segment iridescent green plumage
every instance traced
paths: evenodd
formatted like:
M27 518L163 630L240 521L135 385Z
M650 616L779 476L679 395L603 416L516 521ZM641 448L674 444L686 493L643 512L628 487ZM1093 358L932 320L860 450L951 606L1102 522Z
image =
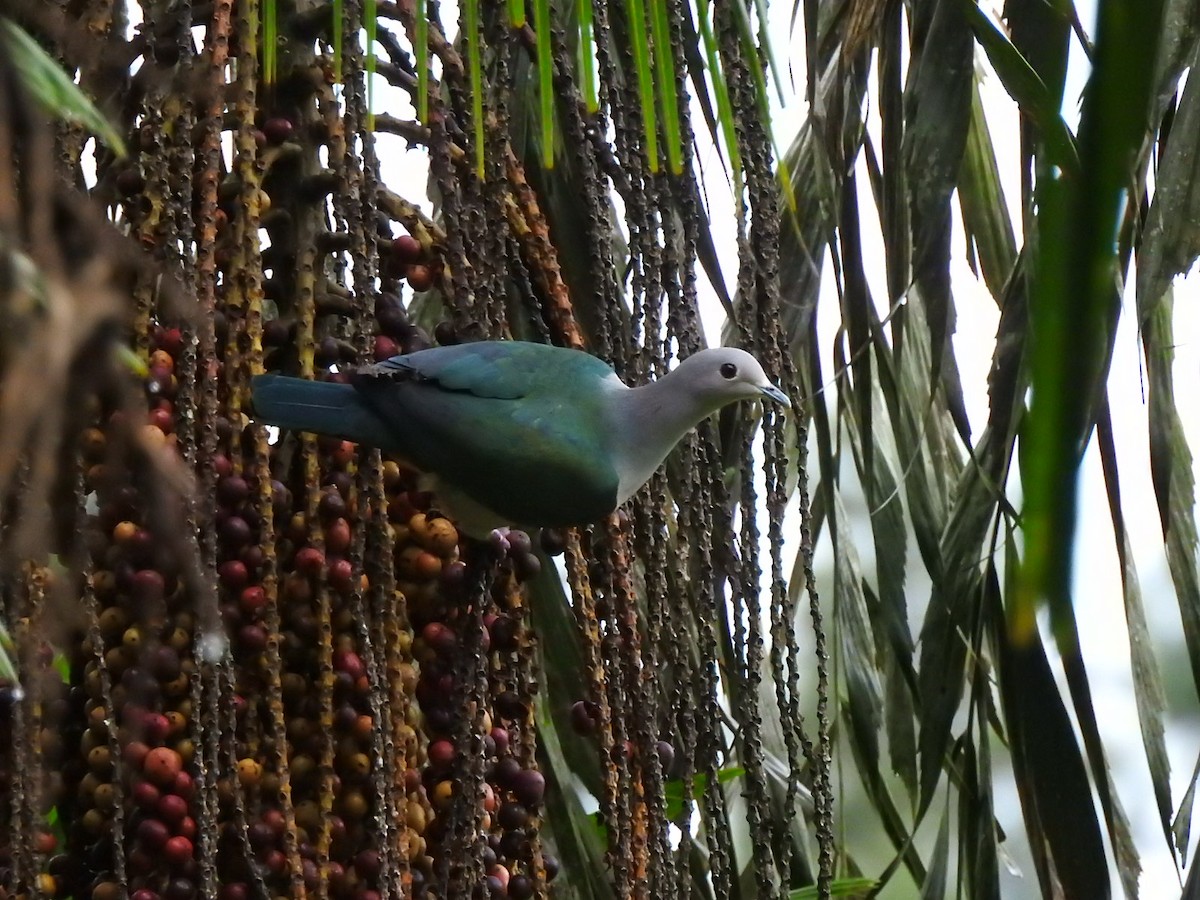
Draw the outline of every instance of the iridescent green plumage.
M478 535L499 525L562 526L594 522L613 510L648 478L681 436L700 419L733 400L766 394L787 403L750 355L727 349L702 352L653 385L630 390L604 362L583 352L524 342L482 342L430 349L390 359L353 374L346 385L265 375L253 380L255 416L271 424L346 438L402 457L437 479L442 504L467 532Z

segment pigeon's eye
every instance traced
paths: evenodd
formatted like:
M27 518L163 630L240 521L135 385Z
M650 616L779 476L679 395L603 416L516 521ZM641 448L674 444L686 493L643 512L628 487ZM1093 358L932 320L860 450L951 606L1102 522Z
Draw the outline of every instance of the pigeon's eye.
M727 380L732 380L738 375L738 369L736 365L730 362L726 362L720 366L719 371L722 377Z

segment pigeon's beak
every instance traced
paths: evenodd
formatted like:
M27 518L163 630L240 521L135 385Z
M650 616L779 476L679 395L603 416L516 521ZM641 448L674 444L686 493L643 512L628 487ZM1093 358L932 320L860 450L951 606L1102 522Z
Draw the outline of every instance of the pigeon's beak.
M776 386L768 383L769 384L758 386L761 393L773 400L788 408L791 408L790 400L782 390Z

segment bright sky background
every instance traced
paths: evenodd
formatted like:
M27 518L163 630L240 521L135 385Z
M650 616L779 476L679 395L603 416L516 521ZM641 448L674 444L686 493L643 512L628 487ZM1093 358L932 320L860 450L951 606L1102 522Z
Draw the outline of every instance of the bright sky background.
M1178 875L1158 822L1134 705L1120 576L1099 454L1093 443L1084 460L1074 587L1082 643L1089 670L1096 709L1119 794L1132 825L1143 862L1142 897L1179 896ZM1110 394L1118 458L1121 462L1122 498L1150 625L1173 714L1166 726L1172 767L1172 799L1177 804L1186 789L1200 741L1200 722L1182 643L1181 625L1166 562L1150 474L1142 364L1132 287L1126 297L1113 360ZM956 215L952 275L958 322L954 343L970 418L977 435L987 416L986 377L991 364L999 309L981 281L971 272L960 250L966 244ZM976 62L985 73L981 91L1015 228L1020 241L1018 112L980 50ZM1185 403L1200 392L1200 362L1195 337L1200 321L1197 278L1180 278L1176 285L1176 395ZM862 214L864 240L876 242L864 246L868 282L877 301L887 296L881 238L864 224L879 221L868 193ZM1022 877L1001 873L1004 897L1040 897L1029 852L1015 842L1010 849ZM838 305L833 279L827 277L822 286L820 330L825 373L832 371L830 348L837 325ZM1088 74L1086 59L1074 40L1063 112L1070 126L1078 125L1079 98ZM1010 836L1023 833L1015 789L998 796L998 816ZM776 111L773 123L778 136L793 135L806 112L802 104ZM914 555L910 571L909 600L917 611L924 605L919 562ZM790 4L773 6L777 53L785 44ZM1076 3L1089 34L1095 17L1095 0ZM867 571L873 562L872 547L864 527L858 549ZM821 574L832 577L832 558L826 541L819 556ZM1185 416L1185 425L1193 448L1200 439L1197 418ZM797 38L789 44L794 60L802 59L802 45ZM878 135L878 118L872 109L870 125ZM860 184L867 184L865 168L860 162ZM905 896L900 887L884 896ZM1000 2L991 10L998 19ZM714 213L715 223L728 221Z
M1074 591L1083 649L1088 666L1096 710L1119 795L1132 824L1143 865L1142 896L1148 898L1179 896L1179 881L1157 817L1134 704L1120 574L1099 455L1093 442L1085 457L1082 474ZM1166 562L1149 465L1147 417L1131 275L1112 365L1110 396L1118 458L1121 464L1122 500L1149 621L1173 716L1165 723L1172 768L1172 799L1177 804L1186 789L1200 744L1200 721L1188 671L1177 607ZM992 359L999 310L983 283L971 272L960 250L966 244L956 215L952 275L958 321L954 344L970 418L977 435L987 417L986 378ZM980 50L976 63L985 74L981 91L1015 228L1020 242L1018 111ZM1200 360L1195 339L1200 320L1196 307L1200 282L1184 277L1176 283L1176 395L1184 403L1200 394ZM1022 876L1001 872L1004 897L1040 897L1028 850L1014 842L1010 850ZM1063 113L1069 125L1077 126L1080 95L1088 74L1086 59L1074 39ZM825 372L833 371L829 351L837 325L838 305L833 280L827 277L822 286L820 326ZM875 299L886 298L881 237L864 226L863 239L877 242L863 247L868 280ZM1013 788L998 795L998 815L1009 836L1023 834L1019 803ZM805 111L802 104L777 112L773 123L778 135L793 135ZM783 46L790 3L773 6L777 51ZM1095 0L1082 0L1076 4L1089 35L1095 18ZM1192 447L1200 446L1200 424L1184 407L1185 424ZM909 601L918 611L925 602L919 580L910 579ZM874 560L865 528L858 546L866 569ZM861 217L864 223L879 221L868 194ZM832 577L831 552L824 542L821 572ZM801 59L802 45L795 39L790 46L795 59ZM913 556L910 577L920 571L919 560ZM860 184L867 184L865 168L860 162ZM878 135L878 120L872 110L872 127ZM905 897L900 888L884 896ZM1001 3L995 2L992 12L998 19Z
M1143 864L1142 897L1178 896L1179 880L1158 821L1134 704L1120 574L1099 455L1093 443L1084 460L1074 587L1082 644L1092 681L1094 701L1118 791L1133 828ZM1149 622L1173 715L1166 722L1172 769L1172 799L1177 804L1186 789L1200 744L1200 718L1188 671L1177 607L1166 562L1149 466L1147 416L1132 286L1127 293L1113 360L1110 395L1117 451L1121 465L1122 499ZM977 433L987 418L986 377L991 365L999 313L994 299L966 264L961 223L956 215L952 277L959 326L953 340L971 421ZM1018 112L980 50L976 62L985 73L981 91L1016 232L1020 235ZM1200 357L1195 338L1200 322L1200 284L1194 276L1176 280L1176 395L1184 403L1200 394ZM864 256L869 284L877 303L887 298L881 236L867 225L879 220L868 193L864 191ZM713 226L729 233L716 241L726 276L737 273L730 196L718 186L708 190ZM839 321L835 283L829 275L823 280L819 324L825 374L834 371L830 351ZM796 76L803 77L803 45L799 33L789 40L790 3L772 5L772 32L777 55L790 52ZM1029 852L1013 841L1013 862L1023 875L1001 874L1004 897L1040 897ZM1069 125L1077 126L1081 91L1089 74L1086 59L1074 40L1063 111ZM782 144L796 133L807 111L802 101L773 111L773 128ZM1009 836L1023 834L1019 804L1012 788L998 797L998 814ZM919 611L927 600L927 586L915 577L921 566L914 554L910 568L909 602ZM824 594L829 595L833 560L828 541L823 541L818 559ZM870 573L874 551L865 526L857 546L865 569ZM716 338L723 313L710 297L706 310L709 335ZM1192 447L1200 446L1200 422L1184 406L1185 424ZM1076 4L1089 35L1095 18L1095 0L1082 0ZM878 120L872 96L868 124L878 136ZM704 160L707 173L721 173L712 152ZM898 885L884 896L904 897L908 889ZM868 184L864 165L859 161L859 184ZM1001 4L996 2L991 12L998 18ZM804 97L802 83L794 95Z

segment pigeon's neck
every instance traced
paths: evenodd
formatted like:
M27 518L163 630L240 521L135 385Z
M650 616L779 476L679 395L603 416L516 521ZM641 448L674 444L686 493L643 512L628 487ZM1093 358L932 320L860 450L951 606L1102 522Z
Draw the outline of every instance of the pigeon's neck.
M623 503L651 477L678 442L695 426L720 406L691 389L690 381L673 373L645 385L620 391L615 398L615 412L614 433L622 438L614 451L619 475L618 503Z

